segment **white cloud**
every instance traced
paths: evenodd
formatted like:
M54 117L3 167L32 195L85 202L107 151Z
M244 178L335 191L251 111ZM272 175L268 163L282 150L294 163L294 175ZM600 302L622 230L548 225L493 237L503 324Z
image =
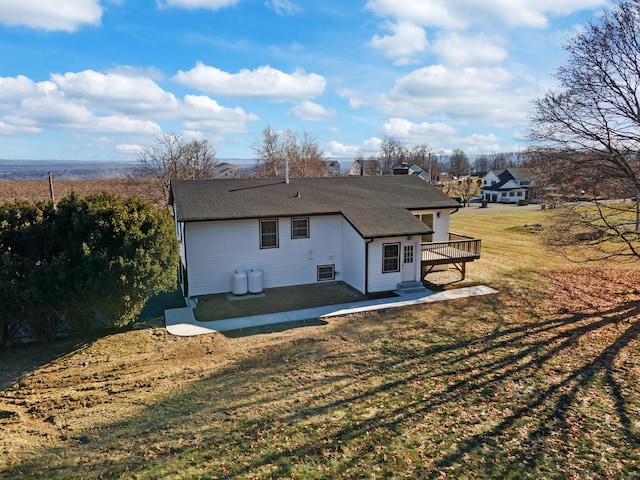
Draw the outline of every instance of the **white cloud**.
M369 43L371 47L382 51L388 57L396 59L396 64L406 64L410 62L411 58L414 54L423 52L427 49L428 45L426 34L423 28L410 22L403 21L398 23L387 22L387 28L393 32L393 34L384 36L375 35Z
M0 104L3 108L3 113L0 117L0 132L5 134L40 131L46 129L63 129L101 133L157 134L162 130L158 122L163 121L174 123L183 122L185 128L219 134L245 132L247 122L259 120L255 114L248 113L240 107L232 108L222 106L207 96L186 95L182 101L176 99L175 95L162 89L152 79L141 76L130 76L119 74L106 74L90 71L51 75L51 80L36 83L24 76L0 78Z
M364 106L370 105L376 101L372 96L372 95L364 92L346 88L338 89L336 93L342 98L347 98L349 102L349 107L356 109L360 108Z
M339 142L333 140L328 142L326 152L328 156L333 157L339 157L354 156L360 149L356 146L351 146L345 145Z
M501 151L500 142L498 138L495 134L489 134L485 135L475 133L461 140L462 142L468 146L464 149L468 153L476 153L497 152Z
M412 72L398 79L392 90L383 96L379 106L386 114L397 116L414 116L421 117L435 115L436 117L465 122L482 120L488 126L511 126L515 123L525 122L529 104L530 94L512 89L513 75L504 68L472 68L450 69L440 65L432 65Z
M170 8L168 7L183 8L192 10L199 9L217 10L221 8L232 6L238 3L239 0L157 0L157 4L159 8Z
M66 98L62 92L52 92L39 97L26 98L21 103L19 111L16 116L8 116L17 124L29 124L43 128L52 128L105 133L158 133L162 130L157 123L150 120L132 118L124 115L97 115L85 106Z
M147 134L157 134L162 132L162 129L158 123L150 120L133 118L120 115L114 115L110 116L94 116L92 124L90 124L88 129L95 132Z
M317 122L328 121L336 117L336 111L332 109L328 109L321 105L310 101L305 101L290 109L290 113L296 117L303 120Z
M7 135L12 135L22 133L41 133L42 129L40 128L26 125L12 124L7 123L3 121L0 121L0 134Z
M172 78L178 82L196 88L206 93L236 97L257 98L273 101L298 101L313 98L321 94L326 86L326 80L321 76L313 73L309 74L300 69L288 74L268 66L263 66L253 70L244 69L235 74L228 73L214 67L198 62L194 68L186 72L180 71Z
M119 144L115 146L117 152L129 154L136 155L144 150L145 149L141 146L137 144Z
M27 77L20 74L18 77L0 77L0 105L6 104L7 105L12 104L24 98L37 94L38 90L37 84Z
M0 23L9 26L16 26L21 25L26 27L51 31L60 30L70 32L75 32L83 25L99 25L102 14L102 9L98 0L0 0Z
M483 34L470 36L464 36L456 33L441 36L433 45L433 50L439 57L442 63L451 67L476 66L491 64L497 64L503 61L507 57L508 53L505 48L499 45L500 41Z
M279 15L293 15L301 11L300 7L288 0L271 0L264 3L268 8L274 12Z
M365 152L378 152L383 141L380 139L376 137L372 137L369 139L364 141L362 150Z
M104 74L91 70L87 70L82 72L51 75L51 80L64 92L66 97L78 99L84 102L89 102L98 107L110 111L117 111L131 114L164 111L176 109L177 101L174 95L163 90L150 78L139 76L130 76L114 73Z
M246 130L246 123L252 121L256 121L260 118L254 114L246 113L243 109L238 107L234 108L222 107L214 100L206 96L186 95L184 101L184 105L182 114L185 120L184 123L185 128L192 130L205 131L212 131L218 133L244 133Z
M428 123L430 122L415 123L402 118L392 118L382 126L382 130L385 136L396 138L400 140L412 142L420 142L426 139L446 135L452 135L456 133L456 129L453 127L444 123Z
M608 4L607 0L471 0L404 0L400 2L396 0L368 0L366 7L381 17L390 17L424 26L434 26L457 30L463 30L468 28L471 18L476 23L500 24L510 26L521 26L541 28L547 25L549 17L553 15L567 15L580 10L596 8Z

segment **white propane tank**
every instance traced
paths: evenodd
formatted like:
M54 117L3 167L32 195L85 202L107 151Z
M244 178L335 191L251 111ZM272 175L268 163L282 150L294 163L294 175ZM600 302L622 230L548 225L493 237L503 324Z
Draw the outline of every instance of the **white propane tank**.
M235 295L242 295L247 293L248 289L248 279L247 275L244 271L240 270L236 270L232 277L232 293Z
M251 269L248 275L248 289L250 293L260 293L263 291L264 275L262 270L256 269Z

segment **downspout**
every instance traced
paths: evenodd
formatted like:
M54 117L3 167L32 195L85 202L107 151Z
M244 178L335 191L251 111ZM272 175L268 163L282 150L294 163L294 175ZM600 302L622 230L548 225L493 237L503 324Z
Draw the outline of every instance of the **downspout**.
M365 278L364 293L368 295L368 281L369 265L368 260L369 262L369 245L375 240L373 239L368 239L365 245Z

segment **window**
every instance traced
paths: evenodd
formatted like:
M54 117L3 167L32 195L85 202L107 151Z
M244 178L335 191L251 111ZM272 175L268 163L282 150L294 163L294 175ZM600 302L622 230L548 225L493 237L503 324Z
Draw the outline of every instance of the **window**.
M382 273L396 272L400 271L400 243L394 243L392 244L383 244L383 264Z
M309 238L309 218L291 218L291 239L305 238Z
M317 280L320 281L335 280L335 267L332 263L331 265L321 265L317 267Z
M414 262L414 246L412 245L406 245L404 246L403 255L403 263L405 264Z
M267 248L278 248L278 220L260 220L260 248L264 249Z

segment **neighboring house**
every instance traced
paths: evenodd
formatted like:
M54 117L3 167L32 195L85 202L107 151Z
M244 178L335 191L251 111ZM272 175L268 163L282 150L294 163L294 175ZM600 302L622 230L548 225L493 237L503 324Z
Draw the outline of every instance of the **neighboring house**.
M330 176L340 176L341 174L341 167L339 162L334 160L330 161L327 161L327 175Z
M377 160L369 159L371 160L358 159L353 162L351 167L350 174L352 176L378 176L382 175L382 170L380 164Z
M240 173L238 167L232 164L228 163L220 163L215 166L215 179L236 178L240 178Z
M510 168L503 170L490 170L484 177L484 185L482 193L482 199L494 203L518 203L524 201L531 201L535 195L532 194L535 183L531 170L525 168Z
M458 210L459 204L416 176L294 178L288 183L280 179L208 180L174 180L171 184L171 196L180 248L180 282L184 295L188 297L232 291L232 278L236 272L254 270L261 271L265 289L340 280L364 293L394 290L403 282L419 282L434 265L448 264L463 265L479 257L480 240L449 234L450 214Z
M393 175L413 175L418 177L428 182L429 180L429 174L416 164L410 164L404 163L400 165L393 168Z

